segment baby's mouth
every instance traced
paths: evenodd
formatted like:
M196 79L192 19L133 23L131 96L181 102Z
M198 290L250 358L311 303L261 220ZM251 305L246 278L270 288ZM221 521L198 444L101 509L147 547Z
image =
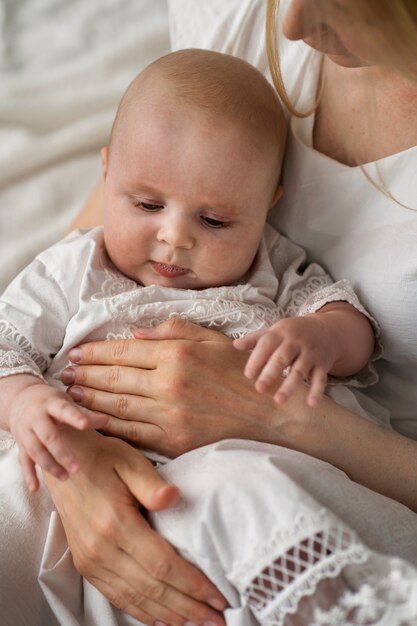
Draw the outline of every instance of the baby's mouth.
M186 268L180 267L181 266L172 265L160 262L151 261L151 264L154 270L159 274L166 277L170 277L174 278L175 277L185 275L190 271Z

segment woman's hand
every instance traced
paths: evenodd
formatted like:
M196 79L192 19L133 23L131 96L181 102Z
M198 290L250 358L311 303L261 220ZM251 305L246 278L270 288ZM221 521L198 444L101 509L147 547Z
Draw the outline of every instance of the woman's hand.
M270 395L260 395L254 388L253 382L247 380L242 372L248 356L233 348L232 342L222 334L193 325L178 318L174 318L152 330L141 330L137 332L138 339L88 343L70 352L70 358L78 364L66 370L61 377L65 384L73 384L68 393L85 407L111 415L104 432L174 457L191 449L226 438L246 438L273 442L283 441L284 424L292 410L288 408L280 414ZM277 432L277 415L281 432Z
M67 443L76 448L82 463L80 470L63 483L47 474L45 478L63 523L76 569L116 606L146 624L155 624L155 620L174 626L182 626L187 621L202 625L208 622L223 626L223 617L208 605L223 610L227 604L214 586L202 573L179 556L169 544L151 529L139 507L138 502L145 508L155 511L174 506L180 498L178 489L164 481L146 458L125 442L90 431L80 433L72 429L65 429L61 432L68 439Z

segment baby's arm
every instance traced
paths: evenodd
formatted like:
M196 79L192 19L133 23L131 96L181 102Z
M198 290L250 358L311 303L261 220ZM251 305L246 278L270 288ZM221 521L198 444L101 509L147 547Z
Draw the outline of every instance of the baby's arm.
M286 368L290 368L288 375L275 393L274 398L278 404L283 404L293 393L298 385L308 379L310 383L310 391L308 395L308 404L313 407L320 401L326 385L328 373L334 376L349 376L354 374L367 364L374 350L375 338L372 327L367 317L347 302L338 301L327 304L316 312L302 317L285 318L277 322L269 328L251 333L233 342L236 348L242 350L252 350L245 368L245 375L251 379L256 379L255 387L261 393L266 392L280 377Z
M59 429L65 424L80 430L103 427L107 421L107 416L86 411L80 408L61 390L51 387L33 375L25 374L17 374L0 379L0 396L2 400L2 410L0 420L0 427L11 432L19 447L19 458L26 483L31 491L37 491L39 484L35 469L35 462L60 480L65 480L69 474L79 470L79 461L60 435Z

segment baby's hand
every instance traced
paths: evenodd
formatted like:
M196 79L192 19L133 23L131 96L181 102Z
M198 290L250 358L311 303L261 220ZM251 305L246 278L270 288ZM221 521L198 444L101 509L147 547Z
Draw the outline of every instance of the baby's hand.
M327 381L327 375L336 360L336 348L334 344L334 338L321 318L313 314L304 317L286 318L279 321L269 328L256 331L234 341L234 346L240 350L252 350L246 365L244 373L250 379L256 379L255 387L260 393L264 393L274 384L279 386L274 395L274 400L279 404L285 403L299 385L308 380L310 384L310 389L307 402L311 406L317 405L323 394ZM286 368L290 368L287 377L281 382L282 373Z
M11 432L19 447L19 458L25 481L29 489L34 492L39 488L39 483L35 469L35 463L62 481L68 478L69 473L75 473L79 468L79 462L76 456L65 442L59 431L65 424L80 430L85 430L89 428L100 428L107 423L108 417L103 414L97 414L80 408L62 391L40 382L24 389L17 394L10 409L9 424Z

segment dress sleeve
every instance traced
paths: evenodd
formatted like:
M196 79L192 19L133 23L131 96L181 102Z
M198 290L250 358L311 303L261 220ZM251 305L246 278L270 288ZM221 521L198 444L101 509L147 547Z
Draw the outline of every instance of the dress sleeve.
M35 259L9 286L4 293L0 301L0 378L11 375L25 373L34 375L41 379L43 373L49 366L54 356L62 344L66 326L69 318L67 301L59 285L42 261Z
M276 303L283 311L286 317L303 316L314 313L330 302L342 301L347 302L368 318L375 334L375 348L368 365L352 377L346 378L331 378L329 383L343 383L356 387L365 387L378 382L378 376L372 363L382 356L381 332L378 323L360 302L348 280L344 279L334 282L322 267L315 263L308 264L305 251L300 247L281 235L277 237L270 236L269 252L272 265L279 281Z

